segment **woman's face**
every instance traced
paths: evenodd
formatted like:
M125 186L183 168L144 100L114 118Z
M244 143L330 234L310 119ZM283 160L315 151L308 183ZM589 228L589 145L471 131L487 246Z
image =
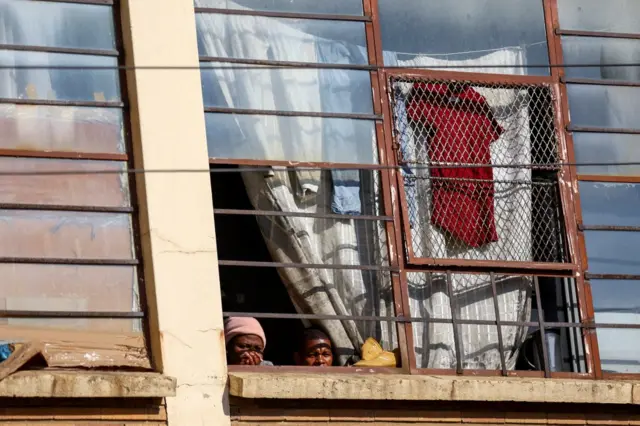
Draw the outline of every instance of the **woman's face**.
M231 341L227 351L228 365L251 365L253 366L260 365L263 360L264 346L262 339L256 335L241 335L236 337Z
M298 356L298 364L306 366L318 366L325 367L332 366L333 362L333 356L331 342L328 338L313 336L315 337L307 339L302 351Z

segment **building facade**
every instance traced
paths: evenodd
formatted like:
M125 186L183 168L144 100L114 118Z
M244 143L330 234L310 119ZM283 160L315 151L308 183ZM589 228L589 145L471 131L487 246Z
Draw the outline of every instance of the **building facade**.
M474 423L478 424L627 425L640 421L640 352L636 337L639 332L640 163L636 91L640 90L638 2L633 0L457 0L453 2L419 0L0 0L0 210L3 234L0 341L13 352L0 366L0 424L156 424L185 425ZM256 317L267 335L264 358L276 366L227 366L223 317ZM299 334L311 325L325 330L334 345L334 366L325 368L294 366ZM376 339L395 361L376 364L360 349L368 338Z

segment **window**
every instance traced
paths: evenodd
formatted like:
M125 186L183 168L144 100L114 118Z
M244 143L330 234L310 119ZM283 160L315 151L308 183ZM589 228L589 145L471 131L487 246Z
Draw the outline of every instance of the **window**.
M633 176L634 167L572 166L572 160L613 159L633 157L633 96L620 90L616 66L601 67L612 78L593 80L594 67L557 67L561 62L588 63L594 49L627 52L635 46L619 34L580 34L582 24L598 15L596 1L581 9L573 2L487 0L458 2L369 0L309 2L195 0L197 27L225 315L258 317L268 337L265 358L279 365L293 365L294 336L310 325L322 327L332 339L340 367L361 356L361 344L372 336L388 351L396 351L396 372L599 377L610 362L598 355L599 338L616 340L598 328L598 339L592 334L594 314L619 304L611 297L599 304L594 267L599 266L601 293L617 273L629 273L622 287L632 292L637 266L632 254L637 243L633 210L618 203L602 203L602 197L633 197L633 179L618 189L600 187L612 179L588 179L583 172ZM572 13L575 22L557 30L550 25L559 13L561 26ZM634 347L619 348L618 359ZM609 138L605 146L594 134ZM614 333L634 332L629 326Z
M127 174L130 152L126 139L126 123L118 66L120 57L113 7L107 3L0 0L0 192L1 239L5 242L0 250L0 273L4 277L0 289L0 325L141 334L142 311L135 240L132 189L133 181Z
M640 242L637 211L639 174L637 166L623 164L637 161L638 149L633 145L640 133L640 127L632 115L639 78L637 67L624 67L619 64L634 62L638 59L638 24L631 17L638 7L636 2L621 0L608 3L607 7L594 1L563 0L558 2L560 27L558 31L564 62L574 65L559 74L567 86L570 139L574 143L576 160L580 165L576 169L581 207L578 219L581 240L585 246L586 256L585 269L593 305L587 307L597 330L598 356L595 363L596 375L611 378L626 374L640 373L637 347L634 342L639 332L636 293L640 270L637 256L632 255ZM588 68L578 66L585 63L597 65Z

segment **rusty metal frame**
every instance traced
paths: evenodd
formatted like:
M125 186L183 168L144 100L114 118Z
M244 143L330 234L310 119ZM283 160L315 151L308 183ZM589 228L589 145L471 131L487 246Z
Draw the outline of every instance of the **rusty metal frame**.
M121 98L126 101L123 108L123 127L125 150L127 156L129 199L134 211L129 215L132 232L132 248L133 256L137 260L134 286L137 285L138 307L145 315L141 321L141 327L147 352L154 368L158 368L151 345L151 323L148 319L151 307L155 304L154 300L150 302L147 289L147 282L145 278L145 258L143 254L141 241L142 231L141 218L143 214L138 205L138 192L137 180L140 178L137 173L130 173L135 170L134 157L133 134L131 118L131 110L127 107L130 93L128 85L126 60L125 55L124 30L122 26L122 1L117 1L112 10L115 32L115 47L120 53L117 59L120 94Z
M371 17L366 15L323 14L321 13L305 13L287 12L265 11L255 10L233 9L216 8L206 7L195 7L195 14L213 14L236 15L292 19L305 19L312 20L335 21L360 22L371 22Z
M640 226L626 226L604 225L588 225L580 224L577 228L581 231L606 231L625 232L629 231L634 232L640 232Z
M96 49L74 48L68 48L48 46L28 45L0 44L0 50L35 52L82 55L116 57L120 54L117 50L111 49Z
M570 179L570 184L567 191L573 202L572 228L569 233L575 240L573 244L580 268L576 277L576 286L580 319L585 325L591 325L595 323L595 315L592 294L590 284L584 276L588 269L588 259L584 232L578 229L583 224L582 211L580 198L577 167L574 165L569 167ZM600 33L579 31L562 31L560 27L558 0L544 0L550 17L547 27L549 44L555 47L549 52L554 55L553 60L557 63L563 63L564 59L562 40L562 35L600 36ZM559 81L561 114L565 129L564 136L566 141L568 161L575 164L575 150L573 138L573 130L570 121L570 115L566 74L564 68L551 69L553 74ZM584 328L582 334L585 347L585 360L588 374L593 378L602 378L601 364L597 336L594 330Z
M396 162L392 139L390 138L391 122L387 102L382 41L379 6L377 0L363 0L363 13L372 17L372 22L365 24L365 32L369 64L377 68L370 73L374 112L383 116L383 122L376 122L376 136L378 147L378 154L380 163L389 166L397 166ZM401 218L401 210L397 198L397 187L396 183L398 174L396 167L381 171L382 190L385 214L394 216L394 223L386 223L387 239L387 249L390 263L402 271L398 274L392 274L392 283L394 303L396 315L410 315L410 306L406 272L403 271L405 264L403 244L403 234ZM405 372L410 373L416 363L413 338L412 323L397 325L398 342L402 360L402 367Z
M471 82L475 85L491 87L499 83L501 87L514 87L535 86L548 88L553 99L556 119L555 128L558 141L558 153L561 163L567 163L566 152L561 132L562 127L558 118L560 109L558 103L559 96L553 76L547 77L511 75L499 75L480 73L448 72L428 70L412 70L408 72L402 70L393 69L384 72L386 85L394 78L419 78L429 80L441 80ZM569 249L567 263L528 262L499 260L466 260L424 257L414 255L411 230L408 225L409 221L408 205L404 188L404 182L399 173L397 181L400 202L402 209L402 220L404 228L405 248L407 256L407 264L419 266L444 267L491 268L498 270L505 268L528 270L574 271L579 268L575 260L575 250L571 250L571 238L567 238ZM563 179L567 179L568 173L568 166L561 166L558 174L559 190L561 194L563 216L565 229L568 234L571 227L570 219L571 203L566 201L567 195L563 187ZM391 128L394 152L400 149L395 134ZM391 100L387 99L387 114L392 117L390 106ZM387 86L387 97L391 95Z

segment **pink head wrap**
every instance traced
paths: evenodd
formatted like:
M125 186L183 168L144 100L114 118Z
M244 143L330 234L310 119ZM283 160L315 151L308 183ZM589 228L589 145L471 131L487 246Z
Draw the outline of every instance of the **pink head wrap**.
M224 321L225 343L228 345L231 340L237 336L242 335L257 335L262 339L264 347L266 344L266 336L259 322L255 318L245 317L230 317Z

